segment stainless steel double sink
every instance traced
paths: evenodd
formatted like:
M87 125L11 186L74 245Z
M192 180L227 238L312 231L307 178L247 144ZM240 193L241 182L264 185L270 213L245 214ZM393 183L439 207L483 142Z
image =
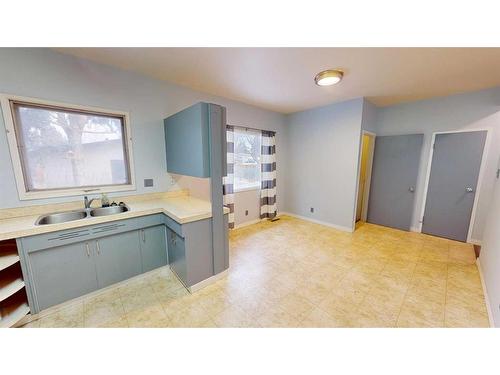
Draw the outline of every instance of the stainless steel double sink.
M92 217L96 217L112 215L127 212L130 210L128 206L124 205L114 206L98 208L94 208L84 209L76 211L72 211L48 214L39 217L35 223L35 225L45 225L50 224L63 223L77 220L81 220L86 219Z

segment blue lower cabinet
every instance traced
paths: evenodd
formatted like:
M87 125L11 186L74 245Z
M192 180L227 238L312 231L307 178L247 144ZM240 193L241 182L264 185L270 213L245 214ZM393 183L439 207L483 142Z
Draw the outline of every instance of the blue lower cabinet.
M139 232L142 263L142 271L147 272L167 264L167 254L166 233L166 229L164 225L159 225L153 227L142 229Z
M212 276L219 271L214 269L214 257L215 251L222 264L227 264L227 234L223 245L216 249L213 248L213 219L205 219L184 224L180 224L162 214L142 217L22 238L17 241L32 314L47 308L168 264L185 286L190 287Z
M32 307L35 312L91 292L98 289L98 285L95 267L95 259L92 255L91 243L87 242L81 242L68 245L37 251L30 254L29 259L31 272L30 273L34 288L35 302L37 306Z
M190 287L214 275L214 252L212 242L212 223L211 219L205 219L182 225L182 236L177 232L177 228L172 228L167 225L169 263L171 268L177 275L186 287Z
M132 231L96 239L93 244L95 248L94 250L98 284L99 288L102 288L127 279L142 273L140 243L137 231Z
M168 238L168 258L171 269L175 272L179 279L183 282L185 286L190 286L188 278L187 271L186 255L184 238L180 237L177 233L169 228L167 228Z

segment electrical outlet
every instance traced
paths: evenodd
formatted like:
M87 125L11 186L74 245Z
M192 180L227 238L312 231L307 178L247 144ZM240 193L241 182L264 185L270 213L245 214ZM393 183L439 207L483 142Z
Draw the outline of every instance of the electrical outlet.
M245 216L248 216L248 210L245 210Z
M144 179L144 187L153 187L154 183L154 180L152 179Z
M311 207L310 210L311 213L314 213L314 207Z
M177 183L176 182L173 176L170 175L170 185L173 186Z

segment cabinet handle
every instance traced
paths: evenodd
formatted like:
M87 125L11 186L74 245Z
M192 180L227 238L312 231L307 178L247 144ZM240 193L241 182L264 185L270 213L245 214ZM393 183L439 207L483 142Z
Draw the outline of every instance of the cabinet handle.
M145 242L145 232L143 228L141 231L142 237L142 241Z
M98 240L96 240L97 253L99 256L100 252L100 246Z
M90 257L90 251L88 241L86 244L86 249L87 257Z

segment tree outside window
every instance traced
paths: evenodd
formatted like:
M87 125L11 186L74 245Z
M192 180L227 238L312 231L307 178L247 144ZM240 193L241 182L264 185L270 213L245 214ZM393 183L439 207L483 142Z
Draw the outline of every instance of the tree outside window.
M261 169L260 165L261 157L261 136L260 132L253 130L235 129L234 136L234 186L236 191L241 190L259 189L261 182Z

